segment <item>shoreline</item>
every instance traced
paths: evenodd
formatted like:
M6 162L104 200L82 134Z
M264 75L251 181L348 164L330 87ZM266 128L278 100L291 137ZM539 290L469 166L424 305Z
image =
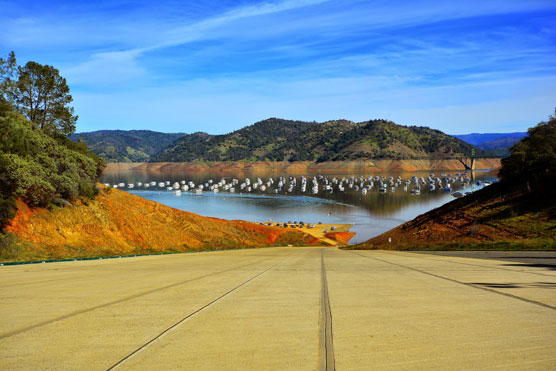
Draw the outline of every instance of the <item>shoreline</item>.
M280 162L264 161L248 162L244 161L236 162L164 162L108 163L105 169L106 172L113 172L130 170L152 172L152 173L173 171L178 172L200 172L230 174L255 173L269 173L306 174L310 173L321 174L379 173L388 172L435 171L465 171L464 166L456 159L436 159L402 160L383 159L371 161L345 161L323 162L319 163L307 161L291 162ZM476 159L476 170L495 170L501 166L500 158Z

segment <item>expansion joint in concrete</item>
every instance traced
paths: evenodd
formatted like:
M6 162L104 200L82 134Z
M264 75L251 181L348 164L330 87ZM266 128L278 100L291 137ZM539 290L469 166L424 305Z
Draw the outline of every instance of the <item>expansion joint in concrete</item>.
M321 296L320 307L319 330L319 370L326 371L335 370L335 364L332 327L332 318L329 299L325 264L324 259L324 249L321 249Z
M283 259L266 269L253 276L247 280L236 286L226 292L203 306L192 312L187 315L172 325L161 332L153 338L130 353L118 361L113 365L107 369L108 371L112 370L116 368L129 359L152 344L159 339L164 335L180 325L184 322L202 311L206 309L230 294L274 268L279 265L287 259L291 254L291 253Z
M372 258L364 255L349 251L350 253L364 257L396 266L404 268L437 278L452 282L470 287L489 292L508 297L543 307L549 309L556 310L556 307L548 304L543 303L538 301L525 298L515 295L503 292L489 288L480 286L476 284L472 283L464 282L456 280L451 278L428 272L419 269L377 258Z

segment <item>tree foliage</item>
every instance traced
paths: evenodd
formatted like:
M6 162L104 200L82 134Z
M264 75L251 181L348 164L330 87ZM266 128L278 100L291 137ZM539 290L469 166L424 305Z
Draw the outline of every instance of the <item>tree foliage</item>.
M500 178L504 181L514 182L548 183L556 180L556 109L555 115L549 117L548 122L542 122L528 130L528 135L512 147L510 156L502 160L502 166L499 173Z
M70 136L75 130L75 124L78 118L74 113L73 107L69 106L73 100L70 94L66 79L61 76L56 68L31 61L24 66L17 66L15 55L13 50L6 59L0 59L0 85L2 105L8 104L18 112L22 114L35 125L39 128L50 133L59 133Z

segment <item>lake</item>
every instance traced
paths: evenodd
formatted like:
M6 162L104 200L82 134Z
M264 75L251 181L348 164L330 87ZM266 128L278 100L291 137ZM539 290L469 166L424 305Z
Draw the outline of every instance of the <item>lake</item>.
M482 170L466 174L470 181L466 182L462 171L437 171L432 180L439 178L441 184L435 183L435 190L429 190L430 171L418 171L410 173L369 174L329 175L307 174L305 192L302 191L302 177L283 174L251 174L239 176L205 173L171 173L128 170L115 171L105 171L101 181L111 185L125 184L122 188L131 193L168 206L206 216L227 219L238 219L256 222L272 221L277 222L302 221L309 223L353 224L351 231L357 234L349 243L363 242L454 199L453 192L471 192L483 187L485 181L496 181L495 177ZM183 183L193 185L196 190L201 184L204 188L201 192L183 191L177 196L173 190L166 190L177 182L181 188ZM450 178L451 192L439 189L447 184L446 178ZM313 194L314 180L318 186L318 193ZM144 187L149 182L156 182L155 186ZM283 178L282 187L278 187L281 176ZM420 187L420 194L411 193ZM225 187L233 187L235 192L231 192ZM212 192L211 187L218 189L217 193ZM460 181L454 180L458 172ZM394 184L389 184L389 176ZM380 185L382 180L386 187ZM332 191L324 189L329 186ZM270 177L274 183L269 183ZM294 177L296 184L292 185Z

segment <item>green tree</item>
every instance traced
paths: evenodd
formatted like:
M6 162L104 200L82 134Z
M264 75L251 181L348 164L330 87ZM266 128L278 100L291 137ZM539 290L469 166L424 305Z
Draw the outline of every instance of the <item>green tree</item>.
M78 118L74 113L74 108L68 105L74 100L69 93L69 89L65 78L61 77L58 70L52 66L39 64L31 61L27 63L24 67L19 67L19 78L16 85L17 92L16 104L20 111L31 121L41 129L51 132L60 132L65 135L69 135L75 132L75 124Z
M541 122L536 126L528 130L528 135L510 149L511 155L503 160L499 175L503 181L514 182L549 183L549 180L556 180L556 109L555 116L550 116L548 122Z
M68 105L74 100L70 94L66 79L60 76L58 69L48 65L44 65L31 61L24 66L17 66L13 50L6 59L0 59L0 83L1 95L0 109L9 104L17 111L22 114L37 127L51 134L59 133L69 135L75 132L75 124L78 118L74 113L74 108Z

